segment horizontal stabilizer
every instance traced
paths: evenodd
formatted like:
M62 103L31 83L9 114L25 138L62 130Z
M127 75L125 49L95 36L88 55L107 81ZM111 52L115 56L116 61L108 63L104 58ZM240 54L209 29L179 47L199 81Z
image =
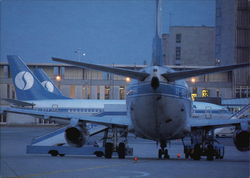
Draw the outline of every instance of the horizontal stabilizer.
M202 69L191 70L185 71L176 72L170 73L165 73L161 75L166 78L169 81L173 81L187 78L191 77L196 76L207 74L219 72L223 72L232 70L238 68L246 67L250 66L250 63L241 63L243 64L239 64L224 66L214 67Z
M83 68L87 68L104 72L112 73L114 74L123 76L128 77L135 79L141 80L141 81L145 79L145 78L150 75L148 73L131 70L119 68L110 67L106 66L92 64L88 63L80 62L69 60L57 58L52 57L52 60L55 61L64 63L72 65Z

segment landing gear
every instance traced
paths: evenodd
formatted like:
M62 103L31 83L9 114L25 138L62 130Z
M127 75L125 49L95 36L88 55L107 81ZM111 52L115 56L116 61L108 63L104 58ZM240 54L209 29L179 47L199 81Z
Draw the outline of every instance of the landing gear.
M207 147L206 153L207 151L206 155L207 153L207 160L211 160L210 161L214 160L214 153L213 155L214 149L212 144L208 144Z
M201 158L201 151L200 144L195 144L193 151L190 155L191 158L195 160L200 160Z
M113 144L111 143L106 143L105 146L105 158L109 159L112 158L113 146Z
M130 154L133 152L131 148L127 148L126 146L127 142L127 131L126 129L118 128L113 128L109 130L109 129L106 130L104 135L103 144L105 148L105 155L104 153L105 158L109 159L113 157L112 156L113 152L117 152L119 160L120 159L124 159L127 152ZM110 131L112 132L109 132Z
M205 130L199 129L201 130L196 130L192 131L191 135L187 137L183 138L183 142L184 148L185 158L187 159L190 157L195 160L200 160L201 158L201 156L206 156L207 160L214 160L214 158L218 159L222 159L224 156L224 146L217 141L214 136L213 131L214 130Z
M162 159L162 155L164 159L169 159L170 157L168 153L168 149L165 149L166 145L166 141L161 141L160 143L160 147L161 147L158 152L158 158L161 159Z
M51 156L55 157L59 154L57 150L51 150L48 152Z
M117 149L119 159L125 159L126 148L125 147L125 143L121 142L120 144L119 142L118 151Z

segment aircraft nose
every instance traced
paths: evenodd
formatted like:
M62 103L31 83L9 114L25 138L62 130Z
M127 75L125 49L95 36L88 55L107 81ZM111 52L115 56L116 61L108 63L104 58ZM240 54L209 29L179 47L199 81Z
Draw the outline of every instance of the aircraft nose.
M159 82L160 84L159 79L157 76L153 76L151 80L151 86L153 89L157 89L159 86Z

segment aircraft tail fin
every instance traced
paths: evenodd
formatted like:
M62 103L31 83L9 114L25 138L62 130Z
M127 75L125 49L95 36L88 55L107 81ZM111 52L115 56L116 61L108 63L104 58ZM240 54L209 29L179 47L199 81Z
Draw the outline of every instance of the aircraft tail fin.
M155 24L155 35L153 41L152 47L153 49L152 56L152 60L151 65L154 66L162 66L163 64L163 53L162 46L161 29L161 0L156 0L156 12L155 17L156 15Z
M50 99L66 99L66 97L58 95L57 95L46 90L42 85L37 78L32 72L24 63L20 57L15 55L8 55L7 57L13 82L14 86L15 86L16 94L18 100L29 100Z
M43 86L44 88L48 90L48 91L60 96L64 96L63 95L60 90L59 90L55 84L48 76L44 71L43 69L36 69L33 71L35 76L36 76Z

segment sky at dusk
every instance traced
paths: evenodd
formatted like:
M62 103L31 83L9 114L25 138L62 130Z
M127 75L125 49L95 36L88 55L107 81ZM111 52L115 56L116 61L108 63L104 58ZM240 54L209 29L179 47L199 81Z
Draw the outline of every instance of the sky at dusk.
M19 55L28 63L46 63L51 62L51 56L75 60L79 59L82 61L100 64L142 64L145 60L150 64L151 57L152 39L154 34L155 18L155 0L74 0L70 1L62 0L0 0L1 20L0 25L1 41L0 52L1 62L6 62L6 54L12 54ZM215 0L163 0L162 9L163 24L162 33L168 33L168 25L177 26L215 26Z

